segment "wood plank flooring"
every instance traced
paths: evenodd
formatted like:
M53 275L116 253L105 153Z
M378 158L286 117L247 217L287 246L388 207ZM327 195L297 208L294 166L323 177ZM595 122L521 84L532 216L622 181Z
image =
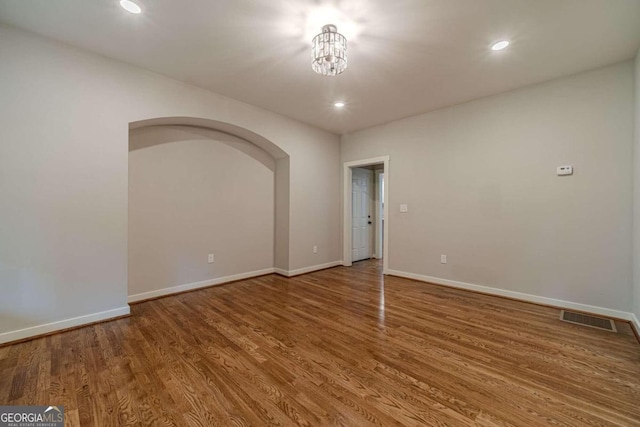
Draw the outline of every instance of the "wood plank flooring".
M335 268L290 279L272 275L133 305L131 317L0 348L0 404L65 405L68 426L243 426L247 425L356 426L532 426L555 425L588 426L640 426L640 348L627 323L617 322L618 334L560 322L555 309L392 277L382 278L378 261L366 261L349 268Z

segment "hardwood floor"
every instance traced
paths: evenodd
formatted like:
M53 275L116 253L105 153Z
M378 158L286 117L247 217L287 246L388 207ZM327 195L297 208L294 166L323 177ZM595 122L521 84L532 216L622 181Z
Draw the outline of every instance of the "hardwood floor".
M68 426L163 425L187 426L300 425L386 426L395 425L478 426L605 425L640 426L640 348L627 323L617 322L618 334L560 322L555 309L392 277L381 278L379 262L368 261L288 279L272 275L133 305L131 317L0 348L0 404L64 404Z

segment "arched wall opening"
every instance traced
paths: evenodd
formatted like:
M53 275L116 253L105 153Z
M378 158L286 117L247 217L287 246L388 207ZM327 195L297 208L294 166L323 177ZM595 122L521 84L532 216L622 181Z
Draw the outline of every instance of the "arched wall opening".
M128 298L130 302L288 269L289 257L289 156L274 143L246 129L228 123L196 118L172 117L147 120L131 123L129 131L129 171Z

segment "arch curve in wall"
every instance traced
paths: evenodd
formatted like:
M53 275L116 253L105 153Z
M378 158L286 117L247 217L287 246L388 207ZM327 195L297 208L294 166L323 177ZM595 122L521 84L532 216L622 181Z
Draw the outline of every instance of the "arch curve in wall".
M132 122L128 125L130 130L136 129L149 126L176 126L176 125L206 128L227 133L234 136L241 138L257 146L272 156L276 160L287 158L289 155L277 145L271 141L252 131L247 129L230 123L209 119L190 117L160 117Z
M289 271L290 247L289 231L290 227L290 218L289 214L290 206L290 169L289 154L272 141L248 129L226 122L209 119L193 117L175 116L177 117L161 117L141 120L129 123L129 131L154 126L182 126L202 128L225 133L244 140L260 148L275 160L274 183L275 197L274 204L275 208L274 259L273 267L277 271Z

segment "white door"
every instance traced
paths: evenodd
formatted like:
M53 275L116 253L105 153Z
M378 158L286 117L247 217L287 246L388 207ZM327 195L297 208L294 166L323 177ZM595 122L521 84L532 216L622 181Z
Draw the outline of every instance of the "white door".
M352 262L371 258L371 241L372 233L371 204L371 192L373 172L370 170L358 168L352 168Z

